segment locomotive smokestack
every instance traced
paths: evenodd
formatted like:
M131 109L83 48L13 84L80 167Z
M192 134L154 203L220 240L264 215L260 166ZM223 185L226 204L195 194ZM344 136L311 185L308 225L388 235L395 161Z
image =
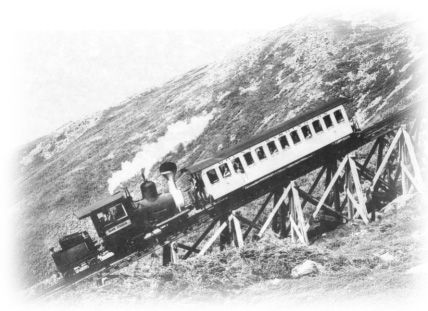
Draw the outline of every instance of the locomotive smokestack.
M168 184L169 190L174 199L176 205L180 212L182 207L184 207L184 199L182 193L177 188L175 182L175 175L177 170L177 166L174 163L170 162L165 162L161 164L160 169L160 174L161 174L168 180Z
M141 171L141 175L143 183L144 182L146 181L145 174L145 168L142 168Z

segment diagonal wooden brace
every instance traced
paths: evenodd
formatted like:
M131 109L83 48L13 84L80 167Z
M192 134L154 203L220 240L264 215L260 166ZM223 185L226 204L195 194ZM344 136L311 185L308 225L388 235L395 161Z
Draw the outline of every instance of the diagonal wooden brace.
M270 214L259 232L257 233L257 237L260 239L268 227L273 218L281 205L287 196L289 192L291 189L291 183L285 190Z

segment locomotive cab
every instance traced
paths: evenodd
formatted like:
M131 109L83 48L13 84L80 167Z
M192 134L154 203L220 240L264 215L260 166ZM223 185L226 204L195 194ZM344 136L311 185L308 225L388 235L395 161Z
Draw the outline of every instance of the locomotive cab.
M99 237L103 239L105 249L116 253L124 251L123 247L128 237L134 233L135 229L132 219L136 209L132 201L132 198L126 190L125 193L118 193L103 200L97 202L83 209L79 210L75 213L78 219L82 219L90 216Z

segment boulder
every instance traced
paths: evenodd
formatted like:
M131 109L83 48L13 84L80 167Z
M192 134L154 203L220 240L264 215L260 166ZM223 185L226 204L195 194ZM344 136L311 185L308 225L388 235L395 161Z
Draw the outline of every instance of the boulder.
M408 204L408 202L414 198L419 194L410 194L402 195L398 197L384 207L380 212L387 215L391 214L398 212L396 211L404 207Z
M323 269L323 266L320 264L311 260L306 260L306 261L292 269L291 276L293 278L298 278L302 276L309 275L319 274Z
M428 275L428 263L425 263L421 264L411 268L404 273L408 274L415 275L420 275L424 276Z

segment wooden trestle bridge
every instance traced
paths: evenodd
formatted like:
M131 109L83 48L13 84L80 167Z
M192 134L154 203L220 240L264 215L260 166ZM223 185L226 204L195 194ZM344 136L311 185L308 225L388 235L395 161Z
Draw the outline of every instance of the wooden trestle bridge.
M177 221L165 221L157 226L162 232L148 248L125 256L109 258L90 268L39 293L34 300L40 300L83 282L101 282L109 275L154 252L162 250L164 264L178 262L178 247L188 251L181 257L186 260L193 254L203 256L219 236L221 249L232 242L241 249L253 230L258 232L252 237L261 238L269 226L282 237L291 236L293 242L309 245L308 231L311 221L323 214L329 215L341 222L362 221L366 224L375 220L375 206L388 202L400 195L412 192L425 192L425 187L420 166L420 155L421 129L426 128L424 116L420 111L420 107L411 106L371 126L348 136L315 152L268 176L253 186L251 194L245 197L238 197L213 204L208 204L200 211L188 217L181 217L186 211L174 216L181 219ZM237 210L247 204L264 196L264 201L253 219L244 218ZM316 177L307 191L300 188L295 180L312 172L317 172ZM178 241L190 232L203 232L192 245L184 245ZM317 199L313 194L324 175L325 183L322 196ZM316 207L310 219L305 219L303 209L309 203ZM260 224L260 217L273 198L273 207L266 220ZM363 162L360 158L361 153L360 148L367 150L372 143L371 148ZM206 236L215 229L214 234L206 241ZM361 178L366 181L361 185ZM242 225L246 226L245 232Z

